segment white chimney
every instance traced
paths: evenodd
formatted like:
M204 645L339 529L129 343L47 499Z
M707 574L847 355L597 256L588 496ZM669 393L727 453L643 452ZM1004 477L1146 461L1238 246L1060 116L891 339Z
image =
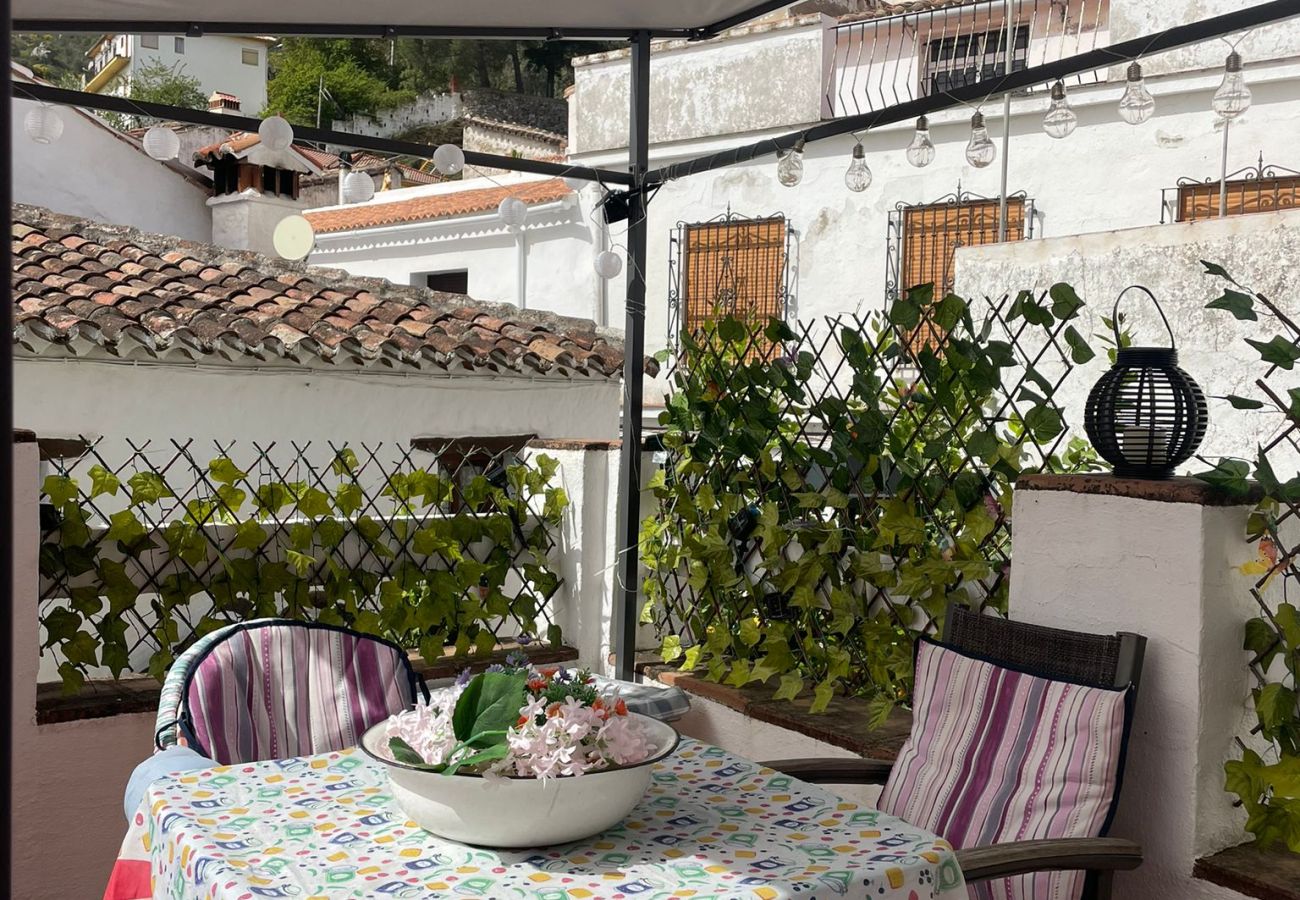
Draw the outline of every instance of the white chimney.
M231 94L215 91L208 100L208 107L210 112L234 115L241 114L241 104L239 98Z

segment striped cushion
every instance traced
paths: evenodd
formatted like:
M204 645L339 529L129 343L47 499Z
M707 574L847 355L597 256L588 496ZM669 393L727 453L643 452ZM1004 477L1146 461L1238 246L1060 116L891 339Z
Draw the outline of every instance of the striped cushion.
M923 640L918 648L912 729L878 802L883 811L940 834L958 849L1028 839L1100 836L1106 826L1117 789L1123 744L1127 691L1088 687L1036 677L966 656L942 645ZM1075 900L1082 894L1084 874L1076 872L1052 872L1019 876L970 886L970 897L1003 900Z
M393 645L345 630L286 623L237 628L199 660L185 690L184 707L192 735L200 752L223 764L308 755L355 746L366 728L409 706L414 698L406 656Z

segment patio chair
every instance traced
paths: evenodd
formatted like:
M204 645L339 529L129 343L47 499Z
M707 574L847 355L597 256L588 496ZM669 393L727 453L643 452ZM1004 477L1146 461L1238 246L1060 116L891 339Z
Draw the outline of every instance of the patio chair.
M1146 639L1136 634L1094 635L1025 624L983 615L955 606L948 611L944 643L923 640L919 646L913 729L895 763L868 759L790 759L765 762L766 766L814 784L884 784L879 808L942 835L953 844L973 898L1076 898L1109 900L1114 871L1135 869L1142 861L1141 847L1131 841L1105 837L1117 803L1131 716L1139 681ZM1022 703L1005 719L986 715L978 722L985 730L960 726L962 702L974 709L993 695L993 689L974 695L962 691L991 673L1004 680L977 682L1010 691L1054 691L1051 697L1071 696L1079 704L1099 696L1099 705L1088 709L1110 709L1105 750L1087 758L1104 777L1092 789L1092 805L1074 818L1089 835L1060 837L1062 814L1031 786L1022 793L1013 788L1031 753L1040 753L1046 741L1035 742L1037 733L1032 703ZM1011 840L997 827L1008 822L1017 823ZM986 783L1002 777L997 796L991 796ZM1072 748L1076 761L1087 751L1082 741ZM1054 718L1049 726L1053 739L1064 725ZM1068 789L1087 796L1076 777ZM966 755L979 741L983 758Z
M327 752L355 746L366 728L411 705L418 691L427 698L429 692L415 673L404 650L389 641L337 626L278 619L262 619L226 626L200 639L174 662L162 688L155 738L158 751L181 744L222 765Z

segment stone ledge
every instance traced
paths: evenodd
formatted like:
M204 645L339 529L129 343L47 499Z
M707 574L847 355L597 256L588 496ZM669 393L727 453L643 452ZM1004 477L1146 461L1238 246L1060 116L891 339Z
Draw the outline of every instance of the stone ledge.
M1300 856L1280 847L1262 849L1252 844L1243 844L1197 860L1193 870L1194 877L1260 900L1300 900Z
M1051 491L1132 498L1156 502L1187 503L1205 506L1234 506L1255 504L1263 495L1258 485L1252 483L1251 491L1246 497L1231 494L1195 478L1180 476L1160 480L1116 477L1111 475L1087 474L1062 475L1048 474L1025 474L1018 478L1015 484L1016 491Z
M161 686L154 678L144 675L128 675L116 680L92 680L76 695L63 695L61 682L42 683L37 685L36 723L43 725L123 715L144 713L155 714L158 708ZM543 665L575 661L578 657L578 650L567 646L553 648L544 646L525 648L515 644L503 644L487 657L449 655L429 663L417 654L411 654L412 664L420 677L426 680L442 680L454 677L466 668L478 673L492 664L504 661L506 655L516 650L526 652L533 663Z
M719 703L755 720L782 727L868 758L893 762L910 730L912 713L899 707L894 710L881 728L871 732L867 725L870 718L867 701L857 698L834 697L825 713L810 714L811 697L802 697L792 701L772 699L775 688L759 685L740 688L708 681L698 675L660 664L644 663L638 667L644 676L680 688L690 695ZM761 748L756 751L756 759L762 756Z

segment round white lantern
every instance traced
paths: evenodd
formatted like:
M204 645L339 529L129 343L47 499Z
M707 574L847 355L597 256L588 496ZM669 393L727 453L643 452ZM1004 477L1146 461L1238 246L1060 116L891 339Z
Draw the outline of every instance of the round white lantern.
M145 132L142 141L146 153L155 160L164 161L176 159L180 149L180 138L171 128L161 125L154 125Z
M342 196L344 203L350 204L366 202L373 198L375 192L373 178L366 172L354 170L349 172L343 177L342 190Z
M443 175L450 176L458 174L463 170L465 163L464 151L458 146L450 143L437 146L432 158L435 170Z
M274 115L263 120L259 126L258 131L262 144L272 151L280 151L287 150L294 141L294 132L290 122L278 115Z
M24 119L24 129L31 140L39 144L50 144L58 140L62 134L64 127L62 118L58 110L51 104L42 103L32 108L26 115Z
M528 207L524 202L514 197L507 197L501 201L498 207L498 215L506 226L514 228L522 227L528 217Z
M594 267L597 274L602 278L608 280L616 277L621 273L623 266L622 256L615 252L607 250L597 254L594 260Z

